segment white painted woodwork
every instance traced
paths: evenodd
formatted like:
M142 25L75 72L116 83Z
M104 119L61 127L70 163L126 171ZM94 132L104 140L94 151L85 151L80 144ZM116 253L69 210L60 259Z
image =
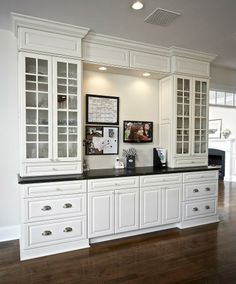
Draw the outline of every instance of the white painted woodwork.
M126 177L112 178L100 179L88 180L88 188L89 192L98 191L102 191L114 189L119 189L134 188L139 187L139 177L137 176L132 176L130 177Z
M73 219L60 220L56 222L54 221L29 223L24 225L23 235L24 241L24 249L28 249L36 247L48 246L62 242L67 242L75 240L81 240L86 238L86 216L82 217L78 217Z
M141 176L140 179L140 186L142 187L147 186L160 185L173 184L177 184L182 183L182 174L180 173L178 174L171 174L165 175L167 174L157 175Z
M218 178L218 171L201 171L199 172L193 172L183 173L183 179L184 183L189 182L199 182L209 180L217 180Z
M116 190L115 193L115 233L118 233L130 231L139 229L139 188L134 188L136 189L130 189Z
M146 53L144 52L130 51L130 67L140 69L147 70L164 73L170 73L170 61L169 57L165 56L161 56L159 55Z
M174 186L165 186L162 190L162 223L164 224L173 223L181 221L181 211L182 191L182 185L178 185Z
M183 193L183 200L192 200L202 198L216 197L218 193L218 183L217 179L216 181L212 180L214 181L203 182L203 183L200 182L196 184L197 183L189 184L184 184Z
M88 193L88 236L89 238L101 236L114 234L114 210L115 212L114 205L114 191L106 191L104 192L92 192Z
M205 200L200 200L193 202L184 202L183 205L183 221L190 219L194 219L202 217L206 217L211 215L215 215L216 213L217 200L215 199L203 199Z
M146 228L161 225L162 221L161 216L162 201L161 191L161 187L153 186L155 187L146 187L140 188L140 228Z
M126 49L124 49L112 46L108 46L94 43L84 42L83 45L83 59L88 62L101 64L112 65L116 66L129 67L129 51Z
M208 77L210 76L210 64L209 62L201 61L189 58L181 57L177 56L173 56L171 59L171 72L177 74L182 74L199 76Z
M184 167L207 166L208 164L208 157L196 157L191 155L190 157L176 157L175 159L175 163L176 167Z
M25 199L24 202L24 217L23 215L24 222L31 222L39 220L47 219L51 219L64 218L70 214L82 215L86 215L86 194L79 195L71 196L60 198L39 198Z

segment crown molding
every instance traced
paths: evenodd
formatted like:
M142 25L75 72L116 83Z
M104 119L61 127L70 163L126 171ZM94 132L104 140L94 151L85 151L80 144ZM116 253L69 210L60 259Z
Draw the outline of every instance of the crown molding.
M209 63L213 61L217 56L216 54L211 53L207 53L195 50L194 50L173 46L169 48L170 52L170 56L176 56L188 58L194 59L202 61L209 62Z
M62 23L45 19L24 15L12 12L11 14L12 20L12 28L14 33L17 38L18 36L18 28L21 27L39 30L47 32L55 33L63 35L81 38L83 38L86 36L90 29L73 25L67 24Z
M129 40L123 38L105 35L92 32L89 32L87 36L85 37L83 41L86 42L100 44L107 45L115 47L125 48L131 50L137 51L141 51L154 54L166 56L169 56L169 48L159 46L142 42L135 41Z

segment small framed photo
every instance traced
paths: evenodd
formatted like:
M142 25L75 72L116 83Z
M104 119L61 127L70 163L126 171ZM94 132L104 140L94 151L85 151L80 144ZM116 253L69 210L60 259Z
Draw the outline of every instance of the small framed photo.
M106 96L96 95L87 94L86 97L86 124L90 124L117 125L119 124L119 97Z
M221 137L222 123L222 119L212 119L214 120L209 120L209 129L208 134L210 139L220 139Z
M111 127L95 126L86 126L86 155L113 155L118 154L119 150L119 128L117 127L109 126Z

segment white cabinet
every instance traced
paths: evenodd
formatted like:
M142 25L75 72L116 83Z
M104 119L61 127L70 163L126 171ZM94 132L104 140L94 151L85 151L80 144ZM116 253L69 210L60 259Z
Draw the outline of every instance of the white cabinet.
M162 224L166 224L179 222L181 219L181 205L182 199L181 201L182 193L182 185L178 185L174 186L173 185L171 186L167 186L162 189Z
M159 142L160 146L168 150L168 167L206 166L208 162L207 140L208 126L208 80L189 77L179 76L174 75L167 78L160 80L160 101L159 105L160 121L160 138Z
M141 228L146 228L161 225L180 222L181 218L181 213L182 191L182 174L168 174L164 175L141 176L140 179L141 188L140 189L140 224Z
M115 233L128 232L139 228L139 177L126 177L122 178L100 179L88 180L88 194L89 198L88 209L88 219L89 237L92 238L94 237L111 235Z
M31 184L21 185L21 234L20 247L21 259L23 260L56 253L88 247L89 245L87 234L87 204L86 181L76 181L74 182L66 182L44 183Z
M88 226L88 236L89 238L101 236L114 234L114 191L106 191L104 192L89 192L88 195L88 219L89 217Z
M140 191L140 227L143 228L151 227L161 225L162 221L161 216L162 216L161 211L162 206L161 187L147 187L145 188L141 188Z
M21 132L21 165L20 176L60 174L73 173L81 173L81 72L81 63L80 61L26 53L20 54L21 64L21 75L20 79L21 85L21 110L20 120Z
M139 188L133 188L135 189L130 189L116 190L115 193L115 233L118 233L130 231L139 229Z

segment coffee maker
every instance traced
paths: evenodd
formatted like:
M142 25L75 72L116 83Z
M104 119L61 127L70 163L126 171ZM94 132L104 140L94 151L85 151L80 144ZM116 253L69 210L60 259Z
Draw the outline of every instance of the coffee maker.
M167 166L167 150L162 148L160 148L156 147L158 148L153 148L153 167L158 168L166 168Z

